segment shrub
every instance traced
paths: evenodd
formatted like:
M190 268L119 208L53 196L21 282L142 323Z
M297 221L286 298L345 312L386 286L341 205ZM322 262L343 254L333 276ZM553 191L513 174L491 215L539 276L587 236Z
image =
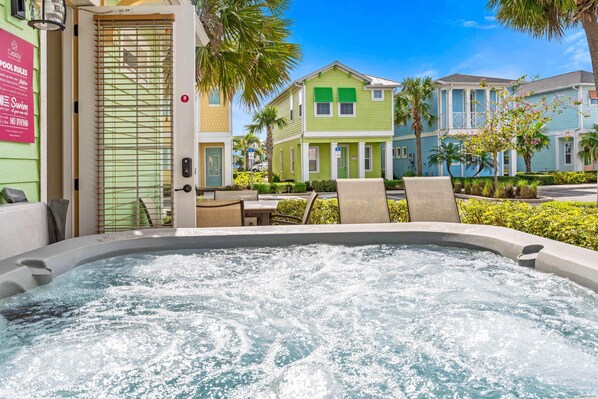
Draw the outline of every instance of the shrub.
M402 180L400 179L398 180L384 180L384 182L386 190L399 190L404 189L404 185Z
M470 182L466 182L464 186L464 193L468 195L471 195L472 191L472 184Z
M484 186L482 189L482 195L486 197L494 197L494 186L492 182L488 181L486 181Z
M234 177L233 182L233 186L237 187L240 189L249 189L251 181L251 172L238 172ZM267 173L263 172L253 172L253 181L252 179L254 185L263 183L267 183Z
M454 192L458 194L460 194L462 190L462 186L461 182L455 182L454 185Z
M319 192L335 192L336 190L336 181L334 180L324 180L320 181L314 181L310 182L310 186L312 190Z
M461 217L463 223L501 226L591 249L598 250L598 209L593 203L581 203L551 202L538 205L531 205L527 203L512 201L495 202L475 199L457 201ZM338 203L336 199L319 200L315 203L309 223L318 224L331 224L338 223ZM277 212L301 217L305 209L306 200L286 200L279 202ZM408 215L406 201L400 201L388 200L391 222L408 222Z

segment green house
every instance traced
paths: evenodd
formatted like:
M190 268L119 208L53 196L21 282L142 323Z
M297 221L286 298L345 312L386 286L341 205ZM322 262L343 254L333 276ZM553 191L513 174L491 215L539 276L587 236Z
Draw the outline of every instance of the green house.
M366 75L336 61L294 82L268 104L278 109L278 115L286 118L288 125L282 129L276 129L273 134L274 143L273 170L283 180L310 181L343 178L364 178L383 177L385 170L393 171L392 144L394 127L393 118L394 111L393 94L399 83Z

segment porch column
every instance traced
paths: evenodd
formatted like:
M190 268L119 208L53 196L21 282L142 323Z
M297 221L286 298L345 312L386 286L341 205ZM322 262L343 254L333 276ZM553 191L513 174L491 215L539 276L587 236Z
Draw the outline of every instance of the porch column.
M303 143L302 146L301 157L302 155L302 161L301 166L302 172L301 177L302 175L302 180L305 182L309 181L309 143Z
M583 171L584 167L583 166L583 161L577 156L579 149L579 133L580 132L576 131L574 132L573 143L572 158L574 169L574 171Z
M453 127L453 90L451 87L447 92L447 105L446 109L447 115L448 129L452 129Z
M227 140L224 144L224 161L223 165L224 181L225 186L229 186L232 185L233 179L233 171L232 148L232 142Z
M490 98L490 88L486 88L485 91L485 103L486 101L485 107L485 111L488 112L490 111L490 105L491 107Z
M510 153L510 176L515 176L517 173L517 159L518 155L516 150L511 150Z
M465 115L466 123L465 125L467 129L471 129L472 125L471 104L471 88L470 90L469 88L465 90L465 108L466 106Z
M390 180L394 179L394 170L392 152L393 154L393 142L391 141L387 141L389 142L385 142L385 179Z
M336 156L336 152L335 150L338 144L338 143L334 142L330 144L330 179L335 181L338 177L338 161Z
M358 142L358 177L361 178L365 178L365 142Z

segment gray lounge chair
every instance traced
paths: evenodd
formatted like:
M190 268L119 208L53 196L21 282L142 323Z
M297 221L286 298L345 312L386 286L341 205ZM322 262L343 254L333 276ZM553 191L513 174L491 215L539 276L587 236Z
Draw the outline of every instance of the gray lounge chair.
M370 179L337 179L337 186L338 206L340 223L345 224L380 223L390 223L390 217L384 182L382 178L372 178Z
M221 190L214 192L214 200L237 200L254 201L258 201L258 191L254 190L232 191Z
M306 208L302 217L301 218L294 216L290 215L278 214L273 214L270 218L270 224L283 224L287 225L296 224L308 224L310 216L316 201L319 195L314 190L307 201Z
M441 222L460 223L460 218L450 177L404 177L405 190L409 214L409 220L412 222Z
M227 227L244 226L244 211L243 200L229 201L218 201L201 201L196 204L196 223L197 227Z

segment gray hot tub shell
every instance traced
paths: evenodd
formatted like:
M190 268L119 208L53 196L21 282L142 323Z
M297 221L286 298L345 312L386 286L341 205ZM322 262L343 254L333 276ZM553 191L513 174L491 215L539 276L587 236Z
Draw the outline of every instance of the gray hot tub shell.
M501 227L444 223L402 223L397 224L327 225L250 227L211 229L153 229L88 236L68 240L0 261L0 298L5 298L50 282L55 277L85 263L103 258L137 252L163 250L250 247L282 247L290 245L320 243L350 245L389 244L432 244L488 250L518 261L520 265L530 267L571 279L581 285L598 292L598 252Z

